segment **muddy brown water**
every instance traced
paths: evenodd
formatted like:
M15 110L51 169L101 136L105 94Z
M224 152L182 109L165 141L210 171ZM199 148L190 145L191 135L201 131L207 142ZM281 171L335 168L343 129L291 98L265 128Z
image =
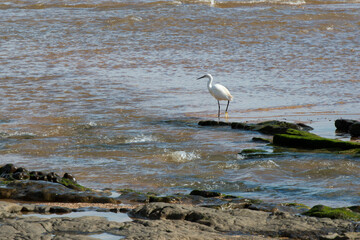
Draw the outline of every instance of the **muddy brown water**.
M100 189L130 188L167 194L178 192L186 193L195 188L220 191L226 193L278 202L300 202L310 205L321 203L336 206L360 204L360 159L351 156L305 153L289 153L282 155L245 159L236 153L247 148L260 148L272 152L273 148L250 141L258 133L232 130L227 128L204 128L197 125L199 120L216 119L217 103L206 90L206 81L195 80L207 72L229 89L234 97L229 110L229 121L260 121L274 119L307 123L314 127L314 132L326 137L347 139L335 134L334 120L338 118L360 119L359 96L360 5L358 1L346 0L320 1L286 0L202 1L152 1L130 0L121 1L79 0L9 0L0 2L0 164L10 163L36 170L73 173L84 186Z

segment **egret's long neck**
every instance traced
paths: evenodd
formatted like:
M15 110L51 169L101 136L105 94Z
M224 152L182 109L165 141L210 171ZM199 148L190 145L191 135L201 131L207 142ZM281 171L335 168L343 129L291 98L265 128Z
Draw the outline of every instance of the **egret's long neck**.
M212 87L213 78L210 76L207 84L208 89L210 90Z

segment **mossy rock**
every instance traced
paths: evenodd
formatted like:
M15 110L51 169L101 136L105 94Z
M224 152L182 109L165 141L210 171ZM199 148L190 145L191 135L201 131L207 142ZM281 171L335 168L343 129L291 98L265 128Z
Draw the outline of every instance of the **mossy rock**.
M274 135L273 140L273 144L279 146L299 148L306 149L323 149L344 150L355 149L360 148L360 144L355 142L344 141L326 138L304 131L301 131L293 129L288 129L285 134L278 134Z
M68 188L78 191L91 191L91 189L89 188L87 188L79 184L74 182L69 179L63 177L63 179L62 177L59 183Z
M338 219L349 220L360 221L360 214L353 211L348 208L342 207L344 208L332 208L327 206L321 205L317 205L313 207L308 211L303 214L305 215L314 217L325 218Z

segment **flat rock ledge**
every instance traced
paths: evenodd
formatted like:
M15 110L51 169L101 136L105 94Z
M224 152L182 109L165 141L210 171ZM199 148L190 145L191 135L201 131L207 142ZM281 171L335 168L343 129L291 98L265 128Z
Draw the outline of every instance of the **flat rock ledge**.
M135 220L121 223L110 221L102 217L90 217L70 218L63 215L59 217L47 218L30 217L22 214L25 205L5 202L0 202L0 239L54 239L58 240L67 239L101 239L100 235L111 235L115 239L175 239L248 239L253 240L276 239L321 239L325 240L336 239L360 239L359 225L354 222L342 220L334 220L327 218L317 218L297 215L279 211L268 212L245 209L236 209L228 210L180 204L158 203L151 203L139 206L128 213ZM26 204L27 209L34 209L30 205Z

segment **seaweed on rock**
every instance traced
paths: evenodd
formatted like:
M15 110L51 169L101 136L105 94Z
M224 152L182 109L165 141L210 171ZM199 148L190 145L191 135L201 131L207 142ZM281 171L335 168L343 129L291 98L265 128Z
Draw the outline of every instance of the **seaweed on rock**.
M315 134L309 133L305 131L301 131L293 129L289 129L283 134L275 134L273 138L273 144L279 146L299 148L306 149L324 149L339 150L360 149L360 144L355 142L345 141L338 140L321 137Z

